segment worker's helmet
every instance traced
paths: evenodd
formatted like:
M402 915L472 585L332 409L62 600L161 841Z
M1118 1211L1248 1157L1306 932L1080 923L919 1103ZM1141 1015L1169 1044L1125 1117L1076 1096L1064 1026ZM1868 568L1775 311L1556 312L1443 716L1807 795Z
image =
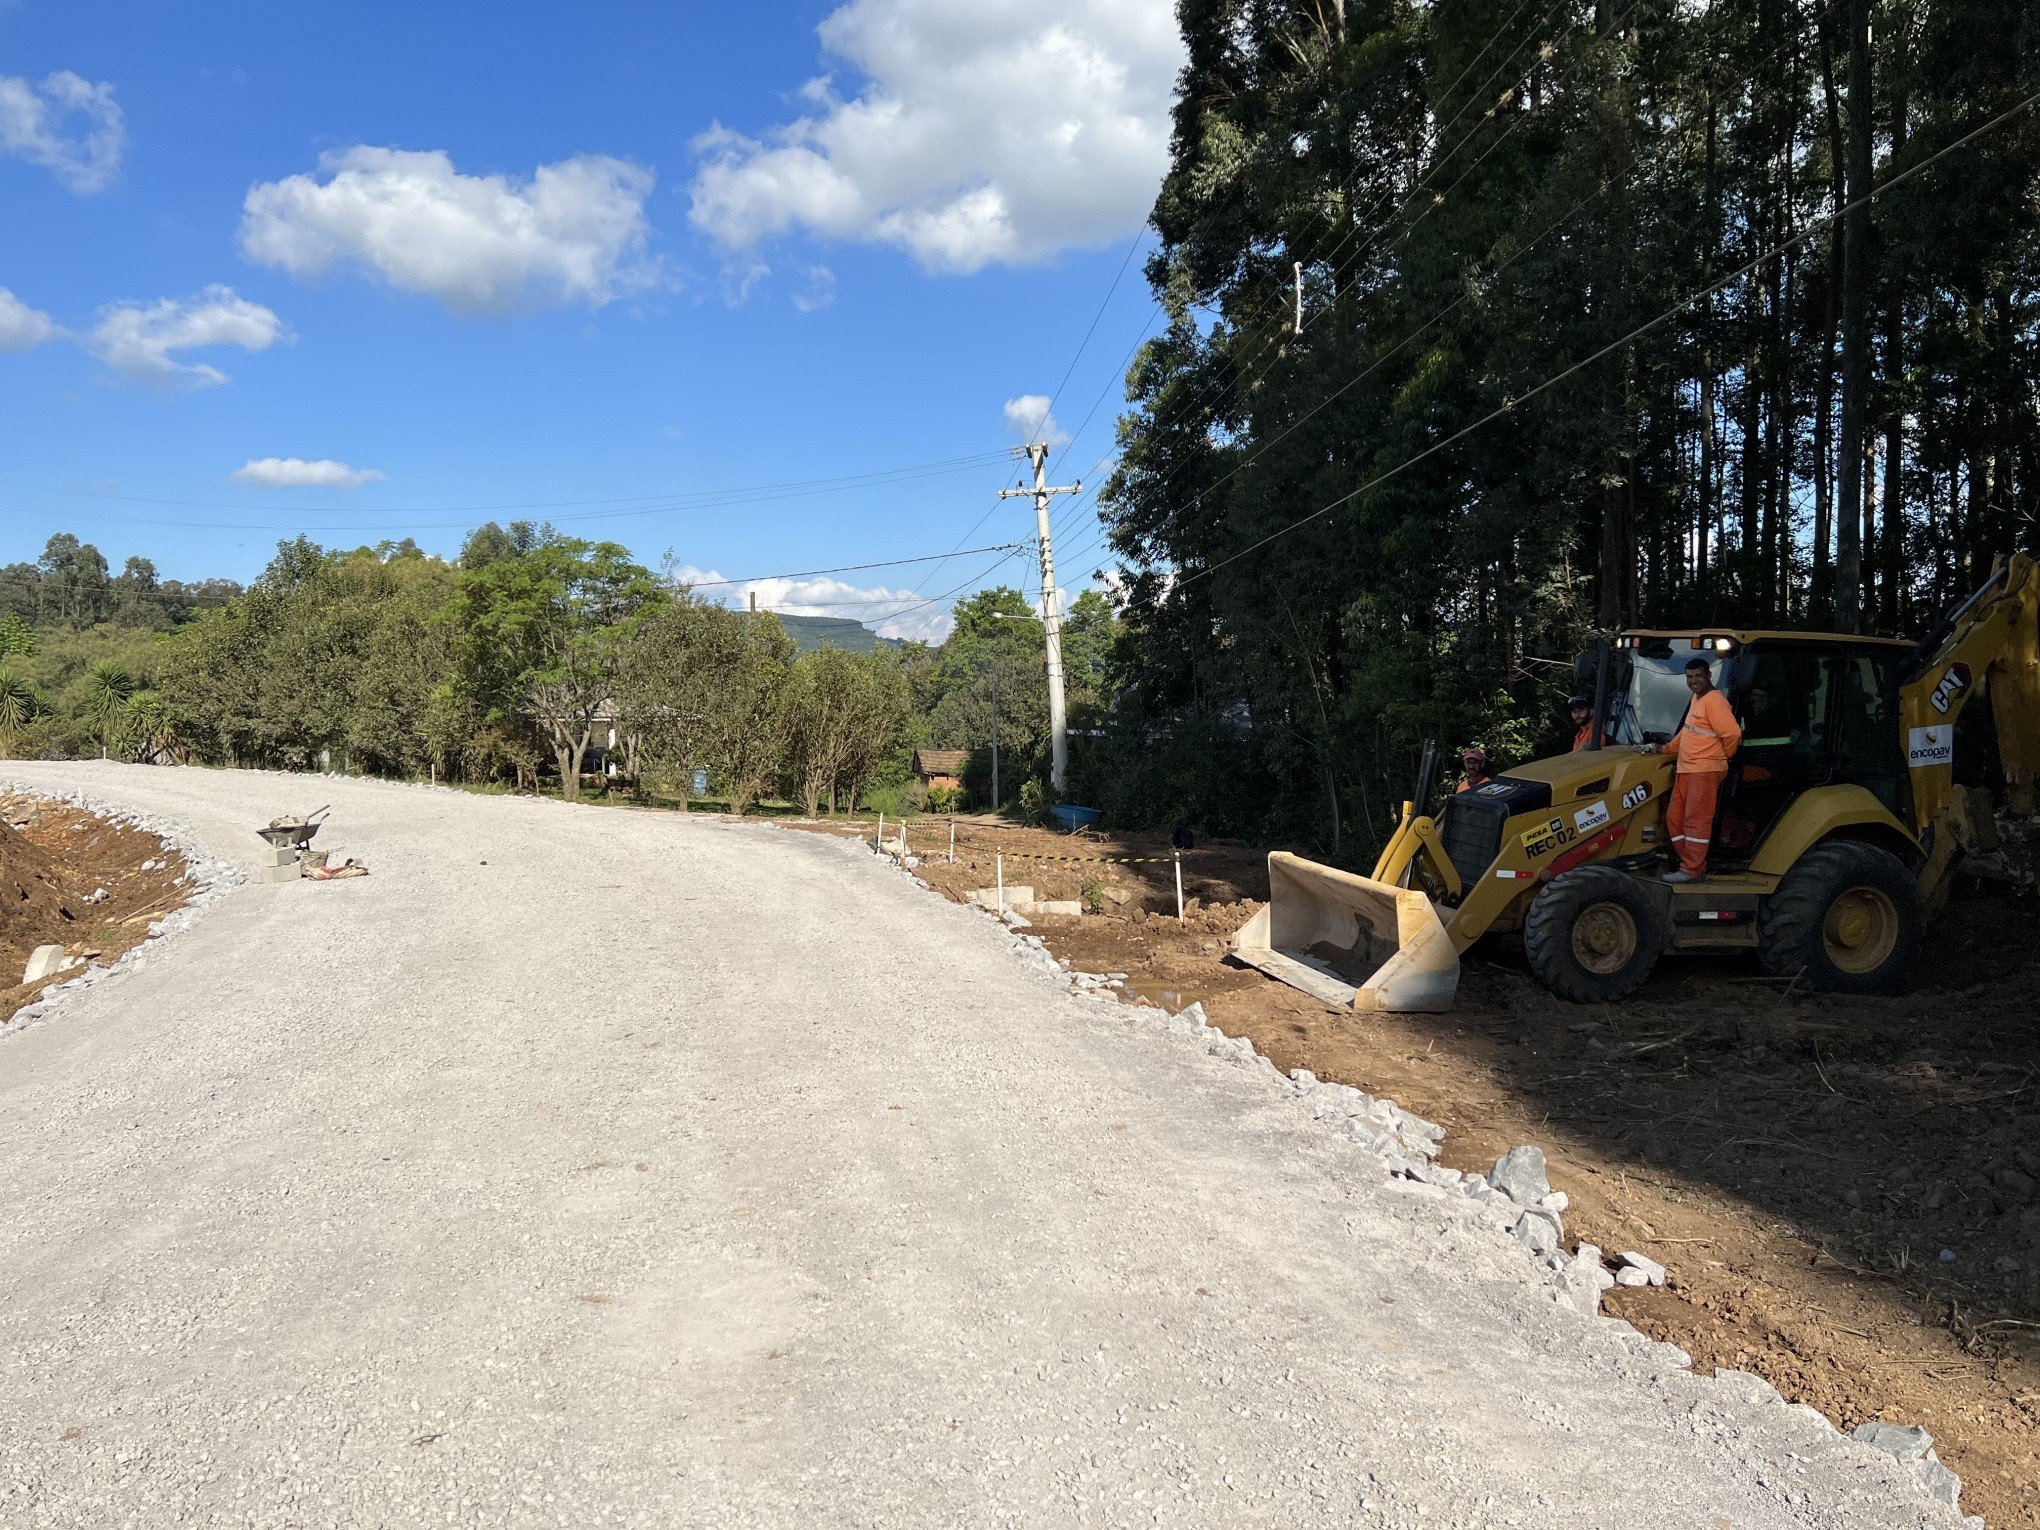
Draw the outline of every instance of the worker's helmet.
M1575 695L1570 697L1567 704L1569 709L1587 709L1591 707L1591 702L1588 697L1581 695Z

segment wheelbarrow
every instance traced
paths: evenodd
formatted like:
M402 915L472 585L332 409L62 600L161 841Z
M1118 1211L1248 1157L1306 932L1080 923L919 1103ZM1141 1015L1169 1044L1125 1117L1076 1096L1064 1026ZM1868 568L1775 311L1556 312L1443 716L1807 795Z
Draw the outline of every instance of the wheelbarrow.
M301 855L321 826L320 820L331 810L329 804L303 816L286 816L275 819L267 826L256 831L273 849L290 849Z

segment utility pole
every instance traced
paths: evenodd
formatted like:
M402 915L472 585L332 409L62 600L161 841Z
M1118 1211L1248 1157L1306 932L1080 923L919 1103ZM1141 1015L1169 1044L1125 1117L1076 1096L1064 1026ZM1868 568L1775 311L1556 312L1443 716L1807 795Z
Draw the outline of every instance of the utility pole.
M1058 795L1065 789L1068 758L1067 722L1061 644L1061 616L1058 593L1055 585L1049 509L1053 495L1075 494L1081 491L1081 482L1053 488L1046 483L1047 443L1035 442L1021 448L1032 463L1035 480L1033 489L1001 490L1001 498L1034 496L1041 561L1042 593L1051 730L1051 782Z

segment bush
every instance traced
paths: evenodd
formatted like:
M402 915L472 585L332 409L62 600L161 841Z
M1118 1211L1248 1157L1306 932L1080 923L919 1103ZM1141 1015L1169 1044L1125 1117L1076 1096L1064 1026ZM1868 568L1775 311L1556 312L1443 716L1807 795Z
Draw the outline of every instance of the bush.
M1024 821L1035 826L1044 826L1050 822L1056 798L1048 785L1036 779L1029 779L1020 787L1019 804Z
M931 785L927 791L926 796L928 811L939 814L953 813L961 802L962 790L959 786Z
M864 810L871 812L883 812L888 818L904 818L923 812L928 804L928 793L919 781L866 788L863 795Z

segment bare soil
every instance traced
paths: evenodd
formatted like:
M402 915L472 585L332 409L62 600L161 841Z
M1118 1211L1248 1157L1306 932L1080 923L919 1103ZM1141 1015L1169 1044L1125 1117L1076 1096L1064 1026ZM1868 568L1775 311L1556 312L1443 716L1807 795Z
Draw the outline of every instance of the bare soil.
M0 793L0 986L0 1026L51 983L67 980L77 969L27 986L18 981L34 948L55 943L83 961L109 962L147 938L148 926L186 900L185 861L157 838L134 828L113 824L79 808L20 794Z
M1227 1033L1247 1036L1276 1063L1380 1093L1447 1127L1443 1161L1475 1171L1518 1142L1543 1146L1554 1186L1569 1193L1568 1239L1651 1254L1673 1272L1666 1290L1611 1290L1605 1309L1693 1355L1697 1367L1751 1370L1847 1430L1871 1417L1924 1425L1964 1484L1963 1507L1996 1527L2040 1527L2040 979L2040 916L2033 907L1979 896L1957 902L1938 924L1906 994L1885 1000L1837 999L1789 991L1733 958L1668 958L1639 996L1617 1007L1567 1005L1537 987L1509 943L1491 941L1468 954L1457 1008L1448 1016L1362 1017L1334 1010L1224 958L1225 940L1266 897L1265 852L1237 844L1203 845L1182 859L1188 918L1178 923L1170 847L1159 835L1063 835L963 818L955 864L947 863L947 822L924 819L908 827L920 875L953 899L993 884L997 851L1009 885L1030 884L1040 898L1081 898L1101 913L1034 920L1052 952L1083 971L1126 973L1126 998L1178 1010L1197 1000ZM1162 857L1146 864L1106 864L1111 857Z

